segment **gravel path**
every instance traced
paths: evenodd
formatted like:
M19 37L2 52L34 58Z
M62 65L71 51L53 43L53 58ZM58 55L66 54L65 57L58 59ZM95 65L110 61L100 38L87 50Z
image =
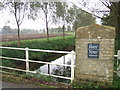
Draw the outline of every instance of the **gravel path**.
M36 86L38 85L28 84L21 84L9 82L2 81L2 88L42 88L44 87Z

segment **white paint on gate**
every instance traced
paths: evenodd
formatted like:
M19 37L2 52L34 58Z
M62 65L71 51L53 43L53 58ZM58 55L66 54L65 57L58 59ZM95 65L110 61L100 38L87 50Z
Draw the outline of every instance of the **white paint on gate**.
M0 47L0 49L8 49L17 50L21 50L25 51L25 54L26 58L24 59L14 58L8 57L0 56L1 59L8 59L12 60L25 61L26 63L26 70L25 70L14 68L2 66L0 66L0 68L4 68L13 70L20 71L28 73L39 73L36 71L30 71L29 68L29 62L33 62L38 63L46 64L49 65L47 64L52 65L50 64L54 65L69 66L71 69L71 77L67 77L54 75L51 74L41 73L40 74L51 76L65 79L70 79L71 81L71 83L74 79L74 70L75 64L74 66L75 59L74 55L75 57L75 52L73 51L70 52L66 51L60 51L48 50L34 49L30 49L26 47L27 48L21 48L7 47ZM71 60L71 65L56 63L47 62L39 61L29 60L29 51L44 52L60 53L67 54L71 54L72 55Z

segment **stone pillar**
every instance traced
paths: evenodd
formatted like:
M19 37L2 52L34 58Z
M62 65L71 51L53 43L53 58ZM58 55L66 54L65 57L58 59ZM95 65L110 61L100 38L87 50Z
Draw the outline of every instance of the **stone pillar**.
M94 24L93 24L89 26L82 27L76 30L76 61L75 66L76 64L75 71L75 81L84 80L95 81L108 83L112 83L113 79L114 63L113 59L114 57L114 48L115 28L107 26L100 25Z

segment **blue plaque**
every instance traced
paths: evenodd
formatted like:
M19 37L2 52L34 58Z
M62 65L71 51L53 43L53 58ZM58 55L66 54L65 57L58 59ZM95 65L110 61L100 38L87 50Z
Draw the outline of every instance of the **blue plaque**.
M88 44L88 58L99 58L99 44Z

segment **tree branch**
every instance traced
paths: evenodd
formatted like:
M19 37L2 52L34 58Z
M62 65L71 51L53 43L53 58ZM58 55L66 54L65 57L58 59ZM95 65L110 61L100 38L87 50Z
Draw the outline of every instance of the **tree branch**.
M101 0L100 0L102 3L104 5L108 8L110 9L110 7L109 3L106 2L106 4Z
M17 23L18 26L18 24L17 13L16 2L14 2L14 13L15 19Z
M23 12L20 13L23 13L21 20L19 23L19 25L21 25L23 21L25 14L25 9L26 3L23 8Z
M103 18L99 16L92 13L90 13L82 9L72 2L71 3L83 11L96 17L100 19L104 19ZM91 11L88 7L87 9ZM85 8L86 8L86 7L85 6Z

